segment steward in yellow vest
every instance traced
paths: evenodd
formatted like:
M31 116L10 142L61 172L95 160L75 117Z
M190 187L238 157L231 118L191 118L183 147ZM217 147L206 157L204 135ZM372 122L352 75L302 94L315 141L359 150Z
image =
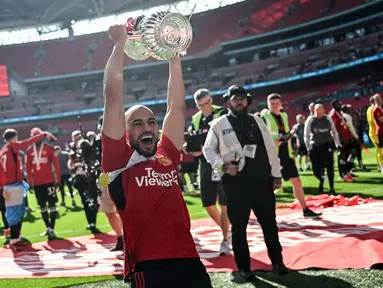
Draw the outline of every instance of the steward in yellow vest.
M265 122L271 134L274 141L279 141L280 137L282 137L281 133L279 132L280 130L279 123L277 123L277 120L269 110L264 110L262 115L261 113L261 117ZM290 130L288 122L288 116L286 112L280 112L280 114L279 114L282 119L284 132L287 134L291 131ZM288 149L288 153L290 157L294 157L293 149L292 148L291 139L288 139L287 142ZM277 150L279 153L279 146L277 146Z
M270 132L275 143L282 168L282 176L285 181L290 181L293 187L293 191L295 196L302 208L304 217L313 218L320 216L323 213L316 213L308 208L305 201L305 196L301 180L300 180L298 171L294 160L290 137L290 130L288 122L288 117L286 113L282 111L282 96L278 94L274 93L267 96L268 110L262 111L261 116L264 120Z

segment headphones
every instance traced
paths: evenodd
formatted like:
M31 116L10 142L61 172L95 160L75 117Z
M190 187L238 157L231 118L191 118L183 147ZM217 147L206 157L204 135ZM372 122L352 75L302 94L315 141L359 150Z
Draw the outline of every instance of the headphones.
M252 104L252 95L247 92L242 86L234 85L233 85L229 87L227 93L226 92L223 96L223 99L225 103L232 97L236 95L245 95L249 106Z

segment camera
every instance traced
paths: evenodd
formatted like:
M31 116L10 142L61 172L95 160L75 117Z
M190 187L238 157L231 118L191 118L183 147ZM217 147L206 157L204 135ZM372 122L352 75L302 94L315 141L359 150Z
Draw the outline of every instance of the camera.
M194 134L190 134L187 132L184 133L185 142L187 143L186 146L186 151L189 152L200 152L201 150L202 143L201 141L201 137L198 135Z

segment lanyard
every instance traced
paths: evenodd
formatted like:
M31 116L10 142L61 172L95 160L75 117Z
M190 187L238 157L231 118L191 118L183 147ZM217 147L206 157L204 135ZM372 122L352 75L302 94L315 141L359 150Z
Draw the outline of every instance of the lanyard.
M37 153L36 144L33 145L34 154L36 166L37 170L40 170L40 166L42 154L43 149L44 145L44 143L42 143L40 147L39 153L37 156Z

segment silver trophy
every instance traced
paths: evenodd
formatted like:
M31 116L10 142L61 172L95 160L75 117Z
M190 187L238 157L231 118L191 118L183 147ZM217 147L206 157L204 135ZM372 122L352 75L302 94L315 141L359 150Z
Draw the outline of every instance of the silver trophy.
M127 28L128 38L124 50L127 56L135 60L144 60L150 57L160 60L168 60L172 58L177 54L186 54L186 50L190 46L192 39L192 27L188 19L182 15L183 14L167 12L159 12L146 16L142 16L135 19L130 18L127 22Z

